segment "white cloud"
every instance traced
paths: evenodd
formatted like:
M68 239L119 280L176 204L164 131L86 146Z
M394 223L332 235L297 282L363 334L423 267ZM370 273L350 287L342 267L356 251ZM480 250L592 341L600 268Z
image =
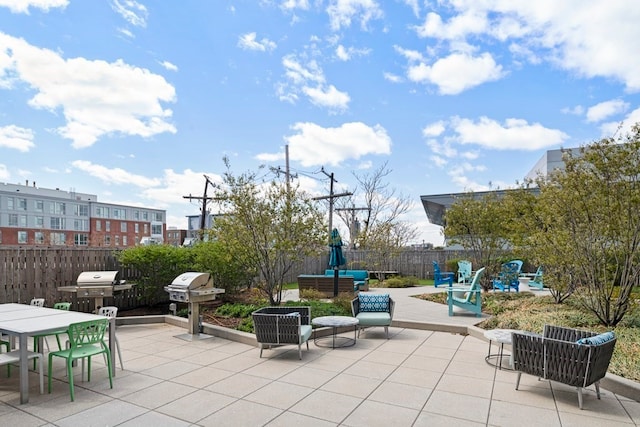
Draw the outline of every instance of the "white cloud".
M170 71L178 71L178 67L174 64L168 61L164 61L160 62L161 67L162 66L166 69Z
M418 1L419 0L403 0L404 3L411 8L415 16L418 17L420 16L420 7Z
M445 95L455 95L473 87L477 86L489 81L499 80L504 74L500 65L496 64L491 54L486 52L478 56L472 56L466 53L454 53L446 57L438 59L430 66L424 63L416 65L410 66L407 72L407 77L412 81L422 83L430 83L438 86L439 92Z
M17 150L23 152L27 152L36 145L33 143L34 135L33 130L12 125L0 127L0 147L4 147Z
M264 52L267 51L273 51L277 47L276 43L266 38L264 38L259 41L256 40L257 35L255 32L251 32L242 35L239 37L238 44L239 47L245 50L251 50Z
M538 56L587 78L600 77L614 78L626 85L629 91L640 91L640 55L628 54L635 51L640 35L640 9L634 0L618 1L605 4L599 1L569 0L558 1L548 0L531 2L495 0L478 1L474 0L456 0L445 2L451 7L452 15L445 23L439 15L430 12L422 26L416 28L419 35L449 41L461 38L476 41L488 36L500 41L511 40L525 45L529 49L540 49Z
M322 87L303 87L302 90L309 98L313 104L321 107L325 107L333 111L342 111L347 109L350 101L349 95L336 89L333 85Z
M580 105L577 105L573 107L566 107L561 110L562 113L565 114L577 115L580 116L584 114L584 107Z
M285 138L289 146L290 159L299 162L306 167L312 166L329 165L336 166L349 159L359 159L366 155L389 155L391 151L391 139L384 128L380 125L370 126L360 122L343 123L340 127L330 128L324 128L316 124L307 122L305 123L297 123L291 127L296 133Z
M182 173L176 172L171 169L164 169L161 184L142 191L141 196L164 206L176 203L176 200L184 200L184 203L196 203L198 207L193 208L196 212L202 205L202 201L193 202L189 202L188 199L184 199L183 196L189 196L194 189L202 190L205 181L202 175L206 175L213 183L222 184L222 179L218 174L207 172L199 172L186 169ZM192 194L197 197L201 197L202 193Z
M382 18L384 14L375 0L330 0L329 5L326 10L330 18L330 26L332 30L337 31L351 26L352 19L357 18L360 22L361 29L366 30L368 25L369 21Z
M150 187L154 187L160 185L161 181L155 178L148 178L138 175L130 173L120 168L109 168L84 160L76 160L71 163L74 167L87 173L92 176L97 178L106 183L111 184L131 184L141 188Z
M10 87L19 80L29 85L36 94L29 101L30 106L37 109L44 109L56 114L60 109L67 123L56 130L63 136L73 141L73 148L91 147L101 136L117 133L147 137L166 132L175 133L177 129L168 120L172 115L172 110L162 108L161 102L175 102L175 89L161 76L144 69L129 65L120 60L110 63L100 60L90 60L83 58L64 59L56 52L35 47L22 40L0 33L0 79L0 87Z
M586 117L588 122L599 122L611 116L623 113L628 110L630 104L619 99L615 99L599 103L589 108L586 113Z
M370 49L357 49L353 47L346 47L341 44L336 47L335 53L337 58L343 61L348 61L357 56L365 56L370 53Z
M640 123L640 107L628 113L622 120L618 121L611 122L605 123L601 126L601 135L604 139L604 137L611 137L630 134L631 133L631 129L636 123Z
M0 164L0 179L7 181L10 177L11 176L5 164Z
M285 154L283 153L261 153L257 155L254 157L258 160L262 162L276 162L285 159Z
M117 13L131 25L144 28L146 26L146 22L148 18L148 11L144 5L133 0L112 0L111 5L112 9Z
M322 70L316 61L310 61L303 65L294 55L289 55L284 57L282 63L285 68L285 78L289 81L277 85L277 93L280 100L295 103L298 99L298 94L302 94L306 96L313 105L329 109L332 113L346 110L350 101L350 96L345 92L340 91L333 85L327 84Z
M64 9L69 4L69 0L0 0L0 7L7 7L13 13L22 13L29 14L29 8L39 9L46 12L53 8L60 8Z
M457 134L456 141L462 144L473 144L480 145L486 148L502 150L536 150L560 144L570 137L560 130L546 128L538 123L529 124L526 120L512 118L508 119L502 124L483 116L477 122L470 119L456 117L451 119L451 128Z
M394 50L399 54L411 62L417 62L424 61L424 58L422 54L416 50L406 49L399 46L395 45Z
M283 9L288 10L299 9L308 10L309 8L309 0L283 0L280 6Z
M400 76L388 72L384 72L383 75L384 79L390 82L395 83L399 83L403 82L403 78Z
M428 125L423 128L422 132L423 136L428 137L435 137L439 136L446 130L444 121L439 121Z

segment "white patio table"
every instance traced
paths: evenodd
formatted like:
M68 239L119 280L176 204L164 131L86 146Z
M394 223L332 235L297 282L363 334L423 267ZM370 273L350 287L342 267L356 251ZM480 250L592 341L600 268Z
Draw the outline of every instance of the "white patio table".
M18 338L20 354L20 401L23 405L29 401L28 367L27 351L28 337L66 329L70 324L80 322L99 319L104 319L104 317L93 314L47 308L22 304L9 303L0 305L0 332L7 335ZM109 336L109 348L113 349L115 325L115 319L110 319ZM112 370L115 377L115 359L112 353ZM43 348L40 342L39 348Z

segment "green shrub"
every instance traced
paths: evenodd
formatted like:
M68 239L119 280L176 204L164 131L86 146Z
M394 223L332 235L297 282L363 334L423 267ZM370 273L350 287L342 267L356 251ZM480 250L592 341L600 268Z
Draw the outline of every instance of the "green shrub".
M304 289L299 291L299 295L300 299L305 300L317 300L326 299L326 297L324 293L319 291L315 289Z
M252 304L232 303L234 304L225 304L221 306L216 310L216 314L221 316L241 318L250 317L252 312L260 308L259 306Z
M397 277L391 277L393 278L386 279L384 282L384 287L391 288L402 288L406 287L404 282L401 278Z

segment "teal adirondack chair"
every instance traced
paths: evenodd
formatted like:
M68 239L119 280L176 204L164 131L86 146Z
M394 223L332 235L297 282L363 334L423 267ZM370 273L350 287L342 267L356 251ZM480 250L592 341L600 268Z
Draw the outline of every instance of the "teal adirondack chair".
M485 269L484 267L476 271L476 272L471 283L468 287L450 287L446 289L447 293L447 299L449 310L449 317L454 315L453 307L456 306L471 312L475 313L477 317L480 317L482 313L482 299L480 281Z
M541 290L544 288L543 281L543 268L541 265L537 270L534 276L529 282L529 287L532 288L536 289Z
M452 286L454 278L454 272L441 272L440 268L437 261L433 261L434 275L434 287L438 288L437 287L442 284L448 284L448 286Z
M458 283L470 283L472 279L472 265L471 261L465 260L459 260L458 263L458 280L457 278Z
M519 277L522 267L523 261L519 260L513 260L501 265L501 270L497 277L493 279L493 289L499 289L503 291L509 291L512 289L519 293Z

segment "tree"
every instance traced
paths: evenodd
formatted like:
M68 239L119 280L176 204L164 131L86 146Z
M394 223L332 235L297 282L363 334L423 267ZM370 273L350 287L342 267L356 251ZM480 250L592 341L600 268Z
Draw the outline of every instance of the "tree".
M350 240L352 246L367 251L367 264L378 270L390 270L391 259L417 235L416 227L407 222L402 220L402 216L409 211L413 204L410 198L406 197L390 186L386 179L392 172L385 163L369 174L354 174L358 185L352 196L338 200L337 214L343 220L350 230ZM364 205L358 209L365 212L363 226L358 230L353 227L355 199Z
M485 194L481 197L477 197L471 192L455 201L445 214L445 226L444 233L449 242L459 244L473 253L472 262L487 268L486 273L483 277L482 286L485 290L489 289L491 279L498 271L500 260L506 249L510 247L509 233L509 223L505 219L511 216L509 209L510 204L506 202L494 192Z
M298 187L274 180L266 183L259 182L255 173L249 171L237 176L230 171L229 159L224 159L227 170L223 177L223 183L216 191L215 198L220 201L223 214L215 220L212 229L212 238L219 241L227 250L231 256L241 259L247 269L255 271L257 276L257 285L268 297L272 305L279 305L282 298L282 289L285 277L295 263L308 254L315 253L328 245L326 230L320 214L314 206L310 198L300 191Z
M540 251L539 258L542 263L554 267L557 275L562 274L562 278L575 292L583 306L597 316L602 325L615 326L620 322L628 309L632 288L640 284L640 129L636 124L632 129L632 133L618 139L606 138L580 148L579 154L575 155L568 151L564 153L565 170L552 173L548 179L539 178L538 182L541 192L536 213L542 221L532 237L532 244L544 249ZM548 273L545 269L545 283Z
M194 271L209 272L213 281L215 287L225 289L225 295L233 295L239 290L248 287L256 275L256 270L251 268L249 263L242 259L240 254L230 252L221 241L215 240L211 241L199 242L190 248L193 253Z

